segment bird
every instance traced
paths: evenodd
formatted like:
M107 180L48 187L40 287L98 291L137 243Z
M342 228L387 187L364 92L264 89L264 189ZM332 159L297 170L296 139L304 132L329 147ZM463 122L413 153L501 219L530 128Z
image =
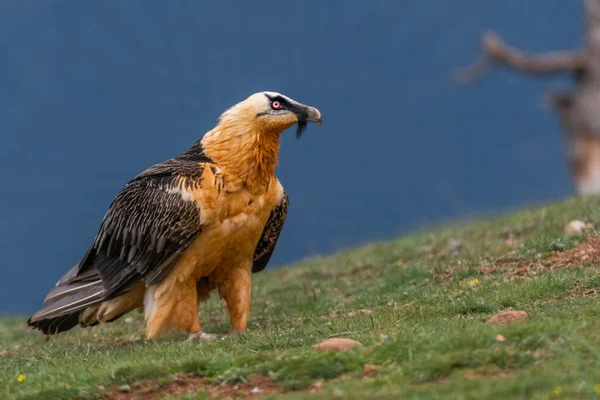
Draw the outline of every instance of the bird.
M301 137L309 121L321 126L322 116L318 109L300 103L280 93L265 91L254 94L223 112L214 127L178 156L150 167L129 181L113 200L92 243L79 263L68 270L48 293L42 307L26 322L30 328L40 330L46 335L58 334L77 326L85 327L111 322L136 309L144 313L145 333L147 340L159 339L172 330L187 333L189 340L214 339L216 335L205 332L201 327L198 314L199 304L207 299L215 289L224 302L230 317L230 334L246 332L251 300L251 276L266 268L277 243L287 215L289 202L288 195L275 175L282 133L297 124L296 137Z

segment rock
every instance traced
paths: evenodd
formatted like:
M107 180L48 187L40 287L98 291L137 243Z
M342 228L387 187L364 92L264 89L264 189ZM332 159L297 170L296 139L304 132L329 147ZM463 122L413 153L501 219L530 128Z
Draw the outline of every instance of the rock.
M507 311L496 314L489 319L485 324L488 325L504 325L513 323L521 321L526 321L528 318L527 313L523 311Z
M565 233L570 234L575 234L580 233L587 229L588 227L585 222L578 220L573 220L568 223L567 223L563 229Z
M350 310L346 315L349 317L355 317L355 316L360 314L363 315L370 315L374 312L372 310L366 309L362 309L358 310Z
M363 371L364 374L369 374L373 372L377 371L378 367L374 365L368 364L364 364Z
M324 351L328 350L339 351L345 351L357 347L362 347L362 344L359 342L351 339L341 338L331 338L325 340L320 343L315 345L312 347L313 351Z
M464 245L463 241L455 239L449 239L448 242L448 248L453 251L460 250L463 246Z
M313 384L310 389L310 393L317 393L321 391L323 387L323 381L318 381Z
M500 342L504 342L506 340L504 336L500 334L498 334L495 339L496 341Z
M125 384L119 387L119 390L122 392L129 392L131 391L131 387L129 385Z

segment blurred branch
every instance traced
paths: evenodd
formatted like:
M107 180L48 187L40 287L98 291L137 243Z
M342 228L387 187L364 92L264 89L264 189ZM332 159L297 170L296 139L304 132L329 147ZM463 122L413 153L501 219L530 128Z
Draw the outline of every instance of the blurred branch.
M454 76L456 80L467 83L479 80L498 66L507 67L521 73L533 76L548 74L565 73L574 79L574 87L566 90L553 91L544 96L543 101L544 106L553 108L558 115L562 126L566 159L578 194L600 194L600 168L598 168L598 157L600 144L600 0L581 0L584 4L584 18L585 48L572 51L559 51L534 54L506 45L498 34L491 32L484 33L481 38L481 53L480 60L471 66L455 72Z
M471 66L462 69L454 73L455 80L465 83L476 81L480 79L492 70L494 66L499 65L507 66L521 72L534 75L554 73L574 72L585 68L587 61L587 54L584 50L572 51L565 51L549 52L541 54L532 54L506 45L499 35L494 32L487 32L482 35L481 44L483 56L480 60Z
M596 59L600 48L600 0L584 0L584 21L586 44L591 54L595 55Z

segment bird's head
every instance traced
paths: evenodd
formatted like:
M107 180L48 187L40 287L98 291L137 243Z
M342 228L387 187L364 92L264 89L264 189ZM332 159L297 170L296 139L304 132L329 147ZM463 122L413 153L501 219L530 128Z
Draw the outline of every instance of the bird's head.
M321 113L315 108L301 104L284 95L273 92L260 92L252 95L227 110L221 115L217 124L211 131L207 132L201 140L201 146L205 155L215 162L229 177L230 182L238 179L251 186L267 184L273 176L278 160L281 133L297 123L297 137L300 137L309 122L314 122L320 125L322 121Z
M265 91L253 94L243 101L234 106L225 112L221 118L222 123L229 118L239 120L242 115L242 119L263 131L279 134L295 124L297 124L297 129L296 134L299 138L309 122L316 122L320 127L322 120L321 114L319 110L313 107L302 104L284 95L274 92Z

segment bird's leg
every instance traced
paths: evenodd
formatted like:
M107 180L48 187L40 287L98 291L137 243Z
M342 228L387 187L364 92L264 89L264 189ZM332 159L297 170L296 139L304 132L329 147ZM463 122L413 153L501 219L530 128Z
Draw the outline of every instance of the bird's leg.
M231 321L231 329L230 333L234 334L246 331L251 299L251 266L231 268L224 276L223 276L218 285L220 295L226 302Z
M196 284L197 302L206 301L210 295L210 293L215 287L213 283L212 284L207 276L197 281ZM214 334L210 334L205 332L200 329L200 326L198 322L198 331L190 332L187 340L191 342L191 341L204 340L214 340L218 338L218 336Z
M196 286L196 282L193 278L184 281L162 282L158 285L147 289L146 292L144 302L146 325L146 335L149 340L158 339L170 329L175 329L181 331L187 331L190 335L188 340L198 340L213 339L217 337L201 331L198 313L198 304Z
M196 281L196 298L198 303L208 300L210 293L215 287L214 283L210 282L209 277L205 277ZM198 331L194 332L190 332L190 334L188 337L188 342L199 340L214 340L218 338L218 336L214 334L205 332L200 329L200 321L198 321Z

